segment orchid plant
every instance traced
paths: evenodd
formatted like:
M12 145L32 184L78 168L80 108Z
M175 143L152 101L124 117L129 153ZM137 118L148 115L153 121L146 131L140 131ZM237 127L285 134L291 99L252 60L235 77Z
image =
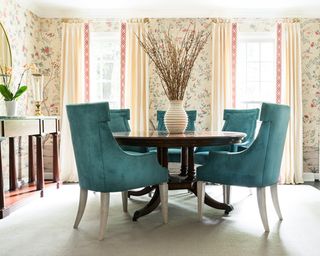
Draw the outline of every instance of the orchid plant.
M21 84L24 76L29 69L32 73L36 72L36 68L35 64L31 64L29 65L25 65L22 73L20 77L19 82L16 89L15 88L12 84L11 82L12 74L12 68L7 66L1 66L0 64L0 93L3 97L5 101L13 101L17 99L19 97L27 90L27 86Z

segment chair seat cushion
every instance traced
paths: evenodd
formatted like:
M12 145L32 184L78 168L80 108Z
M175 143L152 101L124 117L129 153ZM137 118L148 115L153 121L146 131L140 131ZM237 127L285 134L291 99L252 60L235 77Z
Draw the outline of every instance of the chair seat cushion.
M133 146L121 145L121 148L125 151L129 151L141 153L145 153L148 152L147 148L142 146Z
M168 148L168 162L180 162L181 160L181 148ZM149 148L149 152L157 152L157 149L155 148Z
M195 164L198 164L203 165L207 162L209 155L209 151L204 151L200 152L196 152L194 155L194 160Z

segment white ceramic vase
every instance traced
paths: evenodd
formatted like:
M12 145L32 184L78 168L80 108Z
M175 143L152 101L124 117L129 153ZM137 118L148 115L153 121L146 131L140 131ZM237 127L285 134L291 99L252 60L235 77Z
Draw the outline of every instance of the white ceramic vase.
M183 106L183 101L181 100L172 100L171 99L169 108L166 112L164 117L164 121L166 128L169 133L184 133L188 123L188 117L186 112Z
M7 116L16 116L16 101L14 100L12 101L5 101Z

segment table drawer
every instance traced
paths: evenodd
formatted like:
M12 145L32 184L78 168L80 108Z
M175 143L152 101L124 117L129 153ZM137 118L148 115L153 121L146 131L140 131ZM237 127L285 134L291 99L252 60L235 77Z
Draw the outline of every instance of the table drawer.
M40 120L36 119L32 120L6 120L3 124L2 129L3 127L2 133L4 137L27 136L25 135L36 135L41 133L40 130Z
M49 133L56 133L57 131L57 119L43 119L42 122L42 132L46 134Z

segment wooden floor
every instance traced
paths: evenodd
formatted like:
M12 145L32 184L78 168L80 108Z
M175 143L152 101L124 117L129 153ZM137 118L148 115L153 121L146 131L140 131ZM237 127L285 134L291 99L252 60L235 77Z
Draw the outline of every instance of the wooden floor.
M3 212L3 217L7 216L12 212L16 210L20 207L31 201L33 198L42 196L41 195L41 191L37 190L36 189L36 185L34 184L26 184L21 187L21 188L17 189L14 191L7 191L5 194L5 208ZM44 196L46 192L45 191L51 189L49 190L54 189L58 186L56 182L49 181L45 181Z

